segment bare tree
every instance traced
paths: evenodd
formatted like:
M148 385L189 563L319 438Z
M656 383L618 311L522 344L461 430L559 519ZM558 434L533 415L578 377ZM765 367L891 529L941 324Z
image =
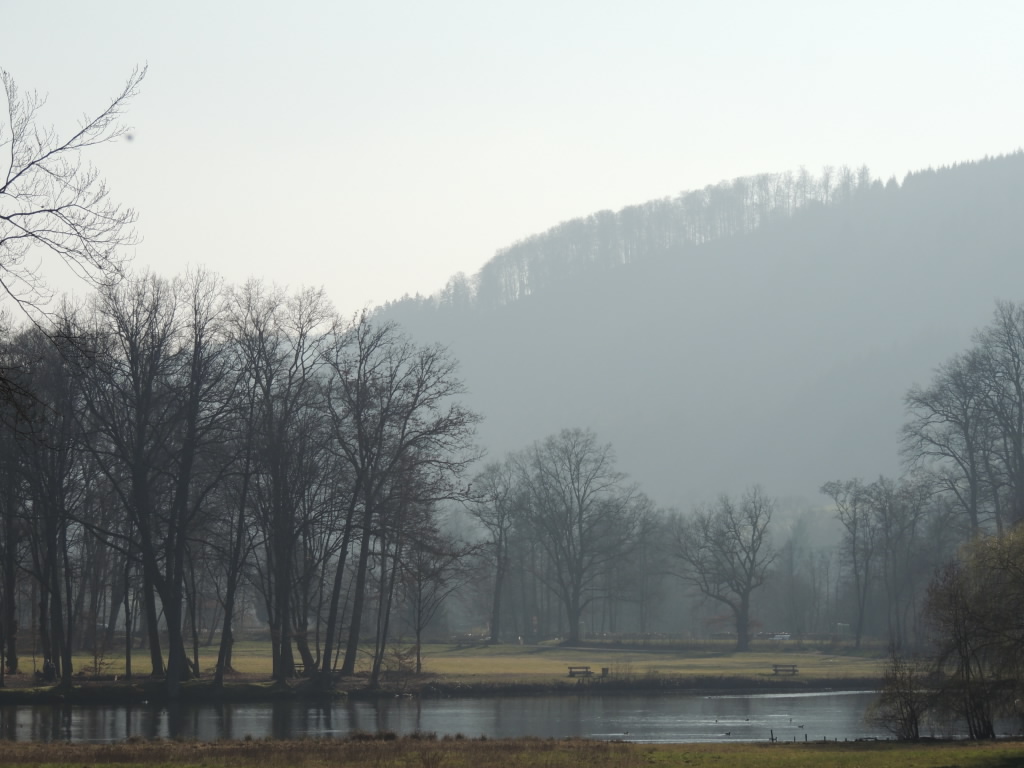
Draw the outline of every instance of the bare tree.
M125 284L102 291L95 300L89 328L77 334L88 339L88 348L77 356L84 403L83 416L88 448L134 526L142 568L144 604L153 674L160 675L165 671L158 623L157 590L170 600L161 563L165 552L174 551L170 543L185 533L167 526L171 521L164 515L168 484L166 469L168 450L176 430L175 395L171 384L178 370L174 344L180 328L171 284L153 275L144 275Z
M181 638L183 586L186 578L186 560L190 538L199 537L204 527L207 498L221 482L232 457L222 450L232 412L235 379L233 375L234 360L226 343L224 286L220 278L200 268L173 282L181 323L176 352L178 367L172 385L175 399L174 410L176 431L166 461L174 480L170 498L165 549L166 595L161 595L171 643L167 672L171 692L176 694L178 678L186 675L184 649L176 647ZM198 675L198 653L194 651L192 672Z
M879 532L871 511L868 489L860 479L849 481L832 481L821 487L821 492L833 499L836 515L845 530L843 555L850 567L853 578L857 609L857 618L855 628L855 645L860 648L864 627L868 597L875 575L874 570L878 547Z
M886 604L889 641L898 651L909 641L914 640L911 630L920 584L937 564L929 561L933 554L925 544L924 533L928 516L933 507L928 504L929 495L927 486L905 479L897 480L881 477L867 488L868 501L877 534L879 566Z
M254 432L251 456L257 468L251 491L262 543L259 561L261 575L260 583L270 620L274 679L280 685L295 673L293 648L294 572L299 542L298 530L302 526L303 498L307 491L309 444L317 438L310 429L315 410L321 405L318 381L323 370L322 356L333 311L322 290L306 289L292 296L253 281L245 285L231 298L231 336L239 349L240 361L251 403Z
M997 519L1003 517L1003 523L1012 526L1024 521L1024 305L1007 302L997 302L993 322L975 336L982 351L983 378L987 381L984 390L986 406L997 431L997 438L990 442L995 464L999 467L993 474L994 497Z
M486 529L490 538L486 545L493 553L494 582L491 603L490 644L501 643L502 598L509 564L509 541L516 519L515 512L524 506L522 487L518 481L515 462L512 457L506 457L502 462L490 462L473 480L477 491L467 508L471 516Z
M926 388L912 387L905 398L909 419L903 428L903 453L911 466L924 467L937 487L952 494L966 516L971 537L980 533L984 505L991 490L986 482L986 467L990 452L992 436L992 418L987 409L984 356L975 349L953 359L939 368L931 385Z
M633 553L632 588L632 598L637 604L637 628L643 635L651 631L652 620L658 616L658 602L664 598L666 581L670 570L668 562L670 557L668 518L664 511L648 504L641 507L637 525L636 544Z
M954 561L946 566L934 579L930 587L926 609L930 621L938 636L936 664L938 670L947 676L939 697L940 705L962 717L966 722L970 739L995 738L994 723L998 679L990 663L990 621L984 608L992 602L986 599L986 592L994 591L985 581L984 574L963 561Z
M890 646L890 656L884 672L879 700L869 712L869 721L887 730L900 740L917 741L920 737L920 727L933 704L934 694L930 689L928 678L933 666L928 659L904 656L894 646Z
M644 498L615 466L615 457L611 445L600 445L594 432L580 429L566 429L528 448L521 458L523 479L527 492L525 519L552 567L541 576L561 603L568 621L569 642L579 642L581 618L586 607L599 596L602 578L632 543L637 524L638 512Z
M402 590L415 638L416 673L422 673L421 647L423 631L428 626L448 597L470 577L471 571L466 565L475 548L436 529L426 529L417 536L404 557L401 567Z
M218 564L224 580L223 601L223 620L214 681L215 688L222 686L225 673L232 670L233 626L236 604L243 577L243 573L253 547L254 532L250 530L252 488L255 472L255 424L256 390L254 381L241 372L239 378L241 389L237 404L236 427L233 450L236 458L236 471L230 475L221 490L223 513L216 522L212 544L219 552Z
M929 388L912 388L906 398L910 418L904 429L904 451L913 465L927 468L940 487L952 494L966 514L972 537L983 532L990 517L1000 532L1024 520L1024 305L998 301L991 324L974 334L974 346L941 366Z
M699 510L690 517L680 519L676 529L675 554L681 564L678 574L684 581L697 588L701 594L730 608L735 620L738 651L748 651L750 639L750 602L752 593L764 584L777 554L766 538L776 503L764 495L760 488L755 487L745 493L738 505L727 496L722 496L714 507Z
M135 69L121 90L96 117L85 117L69 137L39 122L46 99L33 91L21 92L10 72L0 69L5 110L0 111L0 289L38 323L38 310L53 295L41 268L44 260L36 257L36 251L55 256L76 274L94 285L110 285L121 279L124 258L119 249L134 242L135 212L112 201L105 183L94 168L83 163L83 154L91 147L126 136L128 128L119 122L132 97L136 95L147 70ZM4 516L5 534L0 546L4 567L3 596L0 600L0 655L17 667L14 608L14 566L17 554L17 537L9 530L12 520ZM15 383L9 368L0 368L0 397L17 406L2 413L5 442L21 440L16 424L35 397Z
M8 388L8 396L0 399L0 413L4 426L0 431L0 685L3 684L5 673L18 673L19 626L17 604L19 580L27 553L26 543L29 532L22 513L26 494L20 440L27 431L31 413L18 402L17 394L20 390L13 392ZM17 365L20 355L14 343L14 335L5 315L0 315L0 365L9 370Z
M460 405L456 399L466 391L457 374L457 364L442 346L416 346L393 324L374 325L364 314L347 327L339 325L324 358L331 372L326 391L334 447L351 472L352 492L332 593L322 671L327 672L337 620L337 608L348 545L358 534L359 542L349 636L341 672L349 675L354 671L366 599L372 540L382 529L382 516L390 510L466 497L460 479L466 468L480 456L471 444L479 416Z
M155 674L164 671L157 622L156 596L166 622L168 650L167 672L168 694L176 696L180 681L196 670L190 670L182 635L189 539L201 535L205 519L207 498L222 480L230 458L220 447L225 440L234 383L223 329L224 301L220 280L200 270L173 282L146 275L100 292L95 305L91 350L79 354L84 406L83 415L91 453L134 525L142 568L151 657Z
M0 288L27 310L48 301L51 292L32 252L38 248L58 257L79 276L97 285L118 281L124 264L120 248L135 242L136 212L111 200L106 183L92 166L84 163L82 156L89 148L127 136L129 128L120 121L131 99L136 95L147 71L136 67L121 90L97 116L84 118L70 136L62 136L55 128L40 124L40 113L47 100L35 92L21 92L10 72L0 70L6 107L0 126Z
M72 562L72 516L80 511L88 469L84 461L76 410L81 407L78 380L58 349L37 328L27 328L15 339L26 362L15 375L23 377L24 388L35 394L25 405L25 412L32 416L27 434L17 441L22 459L27 500L24 518L30 532L29 539L33 574L40 586L40 637L44 659L44 675L52 681L58 677L64 686L70 686L72 671L72 594L74 588L82 589L84 579L74 579L73 572L79 564Z

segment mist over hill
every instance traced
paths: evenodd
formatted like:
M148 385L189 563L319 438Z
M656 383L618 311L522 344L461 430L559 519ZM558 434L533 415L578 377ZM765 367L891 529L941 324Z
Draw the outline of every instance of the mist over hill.
M756 176L565 223L499 251L472 280L458 274L434 297L408 297L380 308L380 316L398 321L420 341L440 341L459 359L469 392L466 403L486 416L478 438L494 459L568 426L590 427L616 448L620 467L660 504L683 507L759 483L770 495L817 506L822 500L817 490L826 480L900 472L898 437L906 389L930 379L932 369L968 344L973 330L989 322L996 298L1020 300L1024 282L1024 152L910 175L901 183L872 180L867 169Z

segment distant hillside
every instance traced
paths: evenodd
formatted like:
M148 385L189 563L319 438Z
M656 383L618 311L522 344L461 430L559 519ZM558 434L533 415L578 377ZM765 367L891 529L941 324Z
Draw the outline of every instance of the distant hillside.
M911 384L928 380L932 368L966 345L973 330L989 321L995 298L1021 300L1024 287L1024 152L910 175L902 183L874 181L866 169L829 171L816 178L805 173L758 176L562 224L500 251L471 279L458 275L437 296L402 299L378 310L407 327L418 339L445 342L461 362L472 405L486 415L480 439L495 457L567 426L591 427L617 448L620 466L661 504L684 506L760 482L770 494L820 503L816 489L827 480L899 472L897 437L903 418L902 395Z

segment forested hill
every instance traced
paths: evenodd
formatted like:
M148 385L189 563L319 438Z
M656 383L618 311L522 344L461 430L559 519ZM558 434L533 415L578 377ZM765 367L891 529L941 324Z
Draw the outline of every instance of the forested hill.
M899 473L898 438L906 388L928 380L934 367L967 345L973 330L989 322L996 299L1024 300L1024 152L910 175L902 183L874 181L867 170L756 176L568 222L499 251L472 280L458 275L435 297L404 298L379 310L424 341L441 341L460 359L470 404L486 416L479 439L495 458L568 426L590 427L617 449L619 465L661 504L684 506L760 482L769 494L820 503L817 489L825 480Z

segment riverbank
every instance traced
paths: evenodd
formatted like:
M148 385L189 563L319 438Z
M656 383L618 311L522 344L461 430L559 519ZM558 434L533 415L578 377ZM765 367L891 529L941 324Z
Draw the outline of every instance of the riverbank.
M369 688L366 670L350 676L333 675L328 679L296 678L280 686L269 681L269 656L264 648L243 646L235 651L237 672L226 677L224 687L214 688L210 672L181 686L182 701L265 701L288 699L366 698L401 695L426 697L519 696L554 694L608 694L657 692L700 693L809 692L831 690L873 690L880 687L884 658L806 649L757 650L744 653L717 650L689 651L560 646L514 646L444 645L425 649L425 671L417 675L398 664L386 671L377 687ZM125 681L114 658L104 663L102 675L78 674L70 687L38 686L32 673L7 677L7 687L0 689L0 704L122 704L161 703L167 698L165 681L141 676ZM783 673L775 669L784 662L787 668Z
M181 702L240 701L260 702L280 700L333 700L346 697L361 700L402 696L427 698L562 695L622 695L642 693L716 694L793 693L851 690L877 690L882 681L874 678L779 680L738 677L686 677L680 676L627 679L610 678L571 682L506 682L458 681L430 676L387 681L374 688L369 688L365 678L346 678L327 685L309 680L295 680L282 686L264 681L233 681L216 688L210 681L196 680L182 684L180 695ZM69 687L29 687L0 689L0 705L51 705L55 704L100 705L161 704L168 700L165 681L149 679L140 681L81 681Z
M498 696L566 694L585 695L604 695L644 693L721 694L811 693L850 690L879 690L882 678L868 677L838 678L784 678L733 676L701 676L660 675L625 679L601 678L571 682L541 683L468 682L440 680L422 683L409 689L414 695L450 697ZM350 695L362 694L358 690Z
M276 767L317 768L342 764L348 768L368 768L386 765L444 768L451 766L472 766L476 768L567 768L585 765L589 768L637 768L650 765L685 768L821 768L857 766L861 768L894 768L911 765L920 768L937 768L954 765L964 768L1004 768L1024 762L1024 744L1018 741L981 743L949 742L906 744L891 742L866 742L791 744L643 744L565 739L470 740L459 737L440 739L426 733L399 739L360 734L346 740L214 742L131 741L117 744L7 743L0 754L0 766L30 765L51 766L118 764L125 768L157 765L220 768Z

